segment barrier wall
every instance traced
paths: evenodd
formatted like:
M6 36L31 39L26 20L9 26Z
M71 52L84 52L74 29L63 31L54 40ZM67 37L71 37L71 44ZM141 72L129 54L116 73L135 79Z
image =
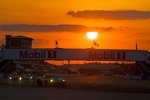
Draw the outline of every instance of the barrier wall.
M104 61L147 61L149 57L149 52L140 50L125 50L107 49L3 49L1 52L2 56L1 56L3 60L27 60L36 59L53 60L88 60L93 61L91 60Z

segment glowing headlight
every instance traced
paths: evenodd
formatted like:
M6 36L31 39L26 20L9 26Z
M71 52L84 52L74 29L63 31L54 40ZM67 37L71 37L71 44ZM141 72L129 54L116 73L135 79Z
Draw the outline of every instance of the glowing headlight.
M9 77L10 81L12 78L13 77Z
M50 82L53 82L55 80L51 79Z
M61 80L64 82L65 82L65 80Z
M19 77L19 80L22 80L22 77Z

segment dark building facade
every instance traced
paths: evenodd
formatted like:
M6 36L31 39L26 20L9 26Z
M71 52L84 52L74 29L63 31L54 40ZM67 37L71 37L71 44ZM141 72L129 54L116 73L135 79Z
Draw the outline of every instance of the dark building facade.
M28 49L32 48L32 43L33 39L28 37L22 36L16 36L6 35L6 48L9 49Z

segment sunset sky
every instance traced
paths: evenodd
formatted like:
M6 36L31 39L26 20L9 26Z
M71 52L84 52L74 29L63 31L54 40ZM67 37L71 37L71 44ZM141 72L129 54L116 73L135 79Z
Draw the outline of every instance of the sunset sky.
M64 48L88 48L92 46L92 41L88 40L86 36L86 31L95 31L99 32L99 37L95 40L100 46L94 48L107 49L135 49L136 41L139 49L146 50L150 50L150 0L0 0L0 36L1 34L0 40L0 44L4 43L4 38L6 34L17 35L22 35L34 38L33 47L36 48L55 48L55 40L58 40L59 44L59 47Z

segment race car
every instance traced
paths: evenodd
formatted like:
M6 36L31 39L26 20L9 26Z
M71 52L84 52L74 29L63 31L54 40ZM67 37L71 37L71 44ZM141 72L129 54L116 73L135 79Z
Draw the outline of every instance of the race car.
M9 73L8 78L11 80L21 80L19 81L24 80L33 80L34 78L34 76L30 74L18 74L15 72L14 72L10 74Z
M23 80L33 80L34 78L34 76L30 74L23 74Z
M21 75L17 75L17 73L11 73L13 74L9 74L8 77L10 80L20 80L21 81L22 80L22 76Z
M46 74L37 78L37 85L40 86L66 86L67 84L66 79L60 75L48 74Z

